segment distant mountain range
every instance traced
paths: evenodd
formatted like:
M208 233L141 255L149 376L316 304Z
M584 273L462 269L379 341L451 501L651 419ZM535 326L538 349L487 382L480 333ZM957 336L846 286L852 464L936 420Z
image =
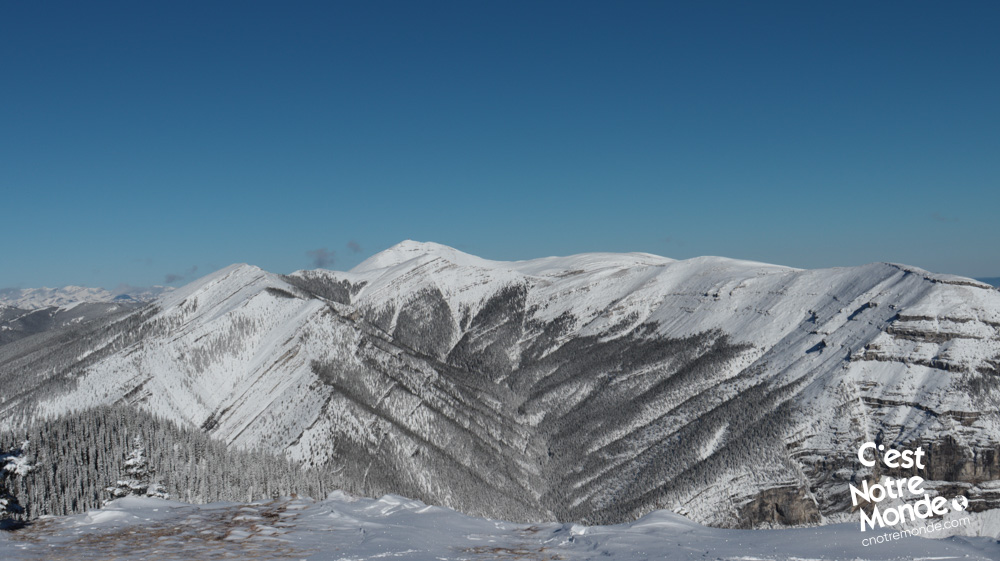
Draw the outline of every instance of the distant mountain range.
M43 332L89 322L104 316L134 309L172 290L171 287L132 288L126 291L114 292L103 289L74 286L67 286L62 288L0 289L0 345Z
M499 519L622 522L664 507L712 525L754 527L848 520L852 508L847 485L873 475L857 461L858 444L871 440L899 447L924 446L930 462L924 474L930 488L949 494L960 488L977 512L1000 508L1000 293L982 282L889 263L810 271L710 256L680 261L648 254L588 254L511 262L488 261L442 245L407 241L374 256L348 272L313 270L282 276L247 265L233 265L159 297L148 305L45 331L0 346L0 381L7 397L0 405L0 421L11 427L100 404L124 404L194 427L234 447L265 449L335 473L343 489L371 496L391 492Z
M976 279L982 282L989 284L995 287L1000 287L1000 277L991 277L987 278L982 278Z
M45 308L63 308L83 303L112 303L145 302L153 300L165 293L172 291L172 287L157 286L142 288L133 288L123 291L112 292L102 288L92 288L76 286L68 286L59 288L36 288L22 289L8 288L0 289L0 306L11 307L26 310L37 310Z

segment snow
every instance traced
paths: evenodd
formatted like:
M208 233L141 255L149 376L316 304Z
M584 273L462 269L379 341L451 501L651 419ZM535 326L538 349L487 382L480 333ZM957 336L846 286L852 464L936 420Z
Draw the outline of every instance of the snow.
M227 400L238 399L245 404L219 426L220 436L230 441L284 390L291 390L299 378L287 375L277 383L260 383L269 370L280 364L285 372L306 375L309 371L309 356L296 356L294 334L308 324L310 316L326 307L318 300L280 299L265 291L269 287L295 290L277 276L248 265L233 265L163 296L159 302L162 311L153 319L166 326L165 341L157 341L133 356L129 353L115 355L99 365L79 386L74 395L60 395L44 405L51 411L63 411L80 403L99 404L109 395L123 395L143 382L149 397L149 409L171 419L202 424L212 413L228 405ZM169 372L168 376L136 376L136 365L140 372Z
M551 523L528 525L465 516L451 510L392 495L366 500L337 491L321 502L299 497L247 504L221 503L199 506L157 499L129 497L114 501L105 508L79 515L44 519L18 531L0 532L0 557L12 561L35 559L156 559L160 561L221 558L286 559L328 561L389 559L410 560L534 559L539 560L746 560L769 561L818 560L963 559L970 561L1000 559L1000 544L991 539L954 537L943 539L904 537L868 547L861 541L877 534L860 532L856 524L777 530L722 530L702 526L669 511L656 511L628 524L605 526Z
M35 310L52 307L63 308L68 310L82 303L109 303L122 294L117 294L101 288L74 286L66 286L59 288L49 288L7 289L0 293L0 305L8 306L28 310ZM174 289L169 287L156 286L148 288L136 288L127 294L133 301L149 301Z
M160 297L155 332L138 345L110 355L79 374L73 387L38 404L39 413L49 415L117 400L135 390L141 406L161 416L197 427L212 419L211 435L236 446L266 448L315 465L330 460L330 434L345 434L361 443L371 431L336 393L318 381L310 363L336 360L346 368L363 360L389 360L382 354L364 355L359 348L369 324L353 320L367 310L400 309L423 292L437 289L446 301L455 327L479 312L491 297L508 287L525 287L527 319L540 323L570 317L563 339L590 336L611 338L639 324L656 324L657 337L682 338L716 329L753 347L720 368L711 380L694 381L686 396L704 390L696 384L719 384L718 399L727 401L762 380L774 385L800 383L804 388L795 400L810 405L792 441L801 454L819 456L846 451L872 427L898 429L900 438L955 435L963 445L995 446L1000 423L994 410L974 402L960 385L965 372L975 372L1000 353L1000 293L970 279L932 274L912 267L877 262L860 267L808 270L716 257L676 260L643 253L597 253L509 262L482 259L442 245L406 241L367 260L348 272L317 270L292 275L321 275L362 285L348 306L309 298L282 298L267 292L270 287L296 295L300 291L279 276L245 264L232 265ZM710 521L714 507L757 492L757 473L709 488L683 505L699 521ZM646 405L635 422L585 444L591 451L674 410L677 427L692 421L676 402L664 401ZM385 391L385 400L407 415L408 428L427 435L432 418L406 393ZM699 452L706 458L728 439L721 427ZM421 486L447 498L447 482L423 481ZM949 340L906 338L899 330L926 332ZM953 418L955 412L983 413L965 425ZM957 367L949 371L930 366L938 360ZM414 375L432 380L436 373L422 370ZM463 334L456 328L451 345ZM524 422L538 424L541 415Z
M24 441L18 450L10 453L0 454L0 468L12 475L17 476L25 476L35 468L28 462L27 453L30 444L29 441Z
M491 267L494 262L471 255L450 247L430 242L418 242L410 240L406 240L385 251L379 253L357 265L351 272L360 273L381 269L390 268L415 260L430 258L441 258L458 265L466 266Z

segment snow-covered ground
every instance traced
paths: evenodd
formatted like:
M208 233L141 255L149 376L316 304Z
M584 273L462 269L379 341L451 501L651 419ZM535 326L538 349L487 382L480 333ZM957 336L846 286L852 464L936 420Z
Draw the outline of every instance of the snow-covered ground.
M468 517L454 511L395 496L385 496L380 499L360 499L337 492L324 501L287 498L265 503L193 505L147 498L122 498L101 510L73 516L44 519L16 532L0 532L0 559L88 560L153 559L159 561L217 559L297 559L316 561L391 559L430 561L489 559L554 560L614 559L629 560L853 560L1000 560L1000 542L991 539L954 537L938 540L911 536L867 547L861 541L878 534L860 531L855 523L782 530L723 530L702 526L674 513L658 510L632 523L613 526L585 526L555 523L528 525Z

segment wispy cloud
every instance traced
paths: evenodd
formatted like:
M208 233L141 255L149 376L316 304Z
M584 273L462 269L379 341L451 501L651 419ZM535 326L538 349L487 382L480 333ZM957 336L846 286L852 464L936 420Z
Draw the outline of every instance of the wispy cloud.
M198 269L198 265L194 265L181 274L173 273L167 273L165 276L165 284L172 284L186 279L192 276L196 273Z
M324 247L323 248L307 251L306 253L312 260L315 267L320 268L326 268L334 264L335 260L335 252Z
M933 212L930 216L932 220L942 223L955 223L959 221L959 219L955 217L945 215L939 212Z
M361 252L362 248L360 244L356 241L352 239L352 240L348 241L346 245L351 252L356 254Z

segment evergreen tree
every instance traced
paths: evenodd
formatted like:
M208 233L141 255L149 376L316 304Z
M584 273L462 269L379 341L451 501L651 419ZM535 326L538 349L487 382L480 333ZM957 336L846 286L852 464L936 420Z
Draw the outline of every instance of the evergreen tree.
M14 477L6 481L6 489L19 499L24 511L22 518L28 520L44 515L67 515L100 507L108 501L110 483L128 495L164 492L179 501L195 503L265 499L294 494L322 498L331 490L344 486L337 475L325 469L310 469L268 451L230 449L222 442L213 440L197 428L183 427L145 412L124 406L101 406L55 418L38 420L25 428L32 445L27 457L34 468L27 477ZM16 448L22 436L0 428L0 452ZM161 484L133 494L130 484L117 485L117 478ZM157 443L153 446L136 446L137 434L143 443Z
M112 496L106 502L126 496L138 496L155 497L165 499L170 497L159 484L153 481L154 469L149 466L143 441L141 437L137 436L133 439L133 446L126 458L124 464L127 478L118 480L114 486L107 487L106 491Z
M0 452L0 527L7 527L18 524L23 518L24 509L7 483L17 477L22 477L31 471L32 467L25 458L25 453L28 447L28 441L24 441L20 447L7 452Z

